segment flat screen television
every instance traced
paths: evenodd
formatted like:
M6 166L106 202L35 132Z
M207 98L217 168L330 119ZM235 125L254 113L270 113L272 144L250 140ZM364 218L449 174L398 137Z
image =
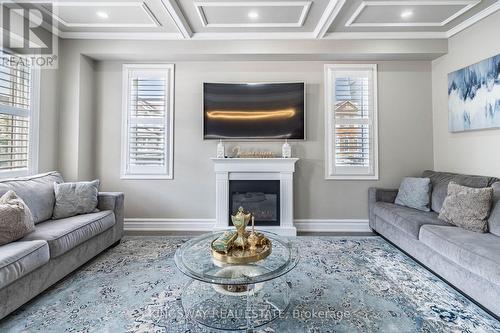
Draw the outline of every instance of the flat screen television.
M305 82L291 82L289 83L203 83L203 90L203 121L204 139L228 139L233 140L272 139L305 139Z

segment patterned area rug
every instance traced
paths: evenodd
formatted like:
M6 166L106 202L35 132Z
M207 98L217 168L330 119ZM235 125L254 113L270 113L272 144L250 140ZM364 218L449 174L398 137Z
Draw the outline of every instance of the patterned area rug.
M257 330L262 333L283 332L500 332L500 323L380 237L298 237L295 241L303 254L299 265L285 277L293 287L290 308L286 315ZM185 239L178 237L126 237L119 246L107 251L37 298L0 322L0 332L208 332L184 316L180 300L182 289L188 280L176 269L173 259L174 252Z

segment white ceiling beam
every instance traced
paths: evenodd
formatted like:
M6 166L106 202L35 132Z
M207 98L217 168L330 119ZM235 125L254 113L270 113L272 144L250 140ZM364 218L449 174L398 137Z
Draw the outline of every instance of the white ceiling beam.
M181 10L176 0L161 0L161 2L169 14L177 28L182 35L185 39L189 39L193 36L193 32L189 24Z
M344 5L347 0L330 0L313 33L315 38L323 38L332 24L335 19L338 15L341 9Z

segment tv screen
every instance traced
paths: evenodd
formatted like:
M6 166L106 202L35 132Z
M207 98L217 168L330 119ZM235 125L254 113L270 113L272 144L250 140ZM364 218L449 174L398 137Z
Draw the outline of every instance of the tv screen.
M304 82L300 83L204 83L203 90L204 102L204 139L305 139L305 107Z

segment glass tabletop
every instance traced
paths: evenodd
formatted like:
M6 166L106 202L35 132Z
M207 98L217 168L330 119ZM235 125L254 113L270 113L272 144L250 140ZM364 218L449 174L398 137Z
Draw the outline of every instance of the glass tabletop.
M174 257L176 265L181 272L192 278L206 283L226 285L239 285L254 284L274 279L287 273L297 265L298 261L298 251L296 246L292 242L273 233L260 231L272 242L272 250L270 255L264 259L250 264L224 264L213 260L211 252L211 242L223 234L223 231L220 232L208 233L196 238L191 239L184 243L176 252Z

